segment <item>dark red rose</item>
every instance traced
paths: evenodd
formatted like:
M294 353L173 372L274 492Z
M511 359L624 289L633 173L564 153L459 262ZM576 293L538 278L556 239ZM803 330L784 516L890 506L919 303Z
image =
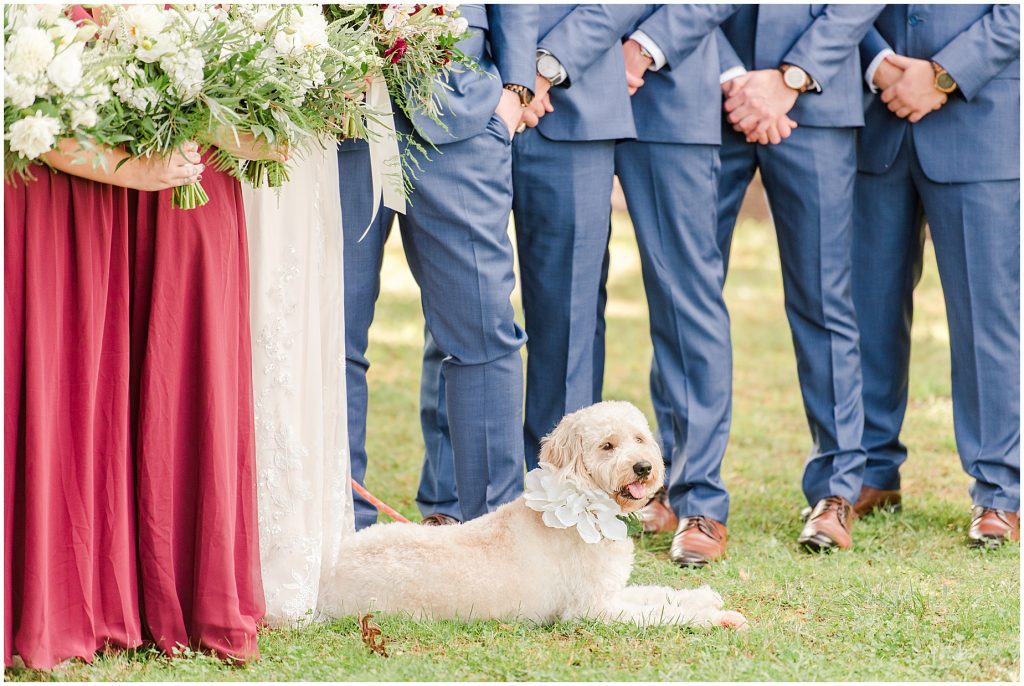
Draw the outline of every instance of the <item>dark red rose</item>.
M406 41L402 38L398 38L393 45L386 50L383 55L386 58L390 58L390 62L393 64L397 63L401 60L408 48Z
M437 15L443 16L445 11L444 12L444 7L439 5L439 6L434 7L433 12Z

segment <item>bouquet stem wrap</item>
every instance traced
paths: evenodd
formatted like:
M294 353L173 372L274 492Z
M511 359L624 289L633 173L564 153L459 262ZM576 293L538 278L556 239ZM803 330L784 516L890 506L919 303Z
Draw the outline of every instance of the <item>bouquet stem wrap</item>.
M383 76L378 75L372 81L366 96L367 107L376 115L368 118L367 125L371 172L374 212L367 227L361 236L360 241L364 238L376 219L382 200L383 206L402 214L406 214L406 203L402 188L402 177L400 171L400 161L394 118L388 86ZM396 167L396 173L385 175L384 171L387 164Z

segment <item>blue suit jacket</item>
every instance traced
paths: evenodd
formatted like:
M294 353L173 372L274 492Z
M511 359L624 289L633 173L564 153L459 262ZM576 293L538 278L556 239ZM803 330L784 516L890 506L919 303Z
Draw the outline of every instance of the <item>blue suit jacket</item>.
M568 75L566 84L551 89L550 96L554 112L542 118L537 128L546 138L563 141L609 140L635 137L621 45L621 36L648 7L644 5L613 5L607 4L551 5L540 5L538 24L538 47L548 50L561 62Z
M666 64L656 72L648 71L644 76L645 83L632 97L633 116L638 140L645 142L716 145L721 143L721 98L719 60L715 30L720 23L736 11L737 5L664 4L649 7L629 33L639 29L656 43L666 57Z
M858 45L885 5L764 4L758 7L756 26L751 25L751 12L742 10L723 23L719 37L719 47L722 71L740 65L750 69L773 69L785 62L801 67L815 79L822 88L822 93L809 92L800 96L790 115L799 125L822 127L858 127L864 124L861 99L862 84Z
M442 100L441 117L448 131L425 116L414 116L414 126L423 137L437 145L467 139L483 131L500 100L503 84L512 83L535 88L538 5L462 4L458 9L470 25L470 33L458 44L461 50L478 61L482 72L457 68L453 69L447 84L448 88L437 87Z
M872 173L883 173L894 162L906 131L911 130L921 168L930 179L940 183L1019 179L1020 117L1020 7L1016 5L888 5L860 46L864 66L886 47L901 55L934 61L942 65L957 82L958 87L941 109L927 115L914 125L890 112L878 94L866 94L866 125L859 141L859 169Z

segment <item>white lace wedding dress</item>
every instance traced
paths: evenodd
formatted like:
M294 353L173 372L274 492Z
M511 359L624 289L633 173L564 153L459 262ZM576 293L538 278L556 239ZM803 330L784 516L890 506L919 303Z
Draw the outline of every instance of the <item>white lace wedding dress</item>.
M243 189L249 244L251 288L251 313L258 486L258 520L262 576L267 606L266 621L273 626L293 626L317 619L323 606L321 581L327 578L337 559L341 541L354 530L348 450L344 358L344 328L341 215L336 148L331 144L326 150L316 146L290 172L290 181L280 189Z

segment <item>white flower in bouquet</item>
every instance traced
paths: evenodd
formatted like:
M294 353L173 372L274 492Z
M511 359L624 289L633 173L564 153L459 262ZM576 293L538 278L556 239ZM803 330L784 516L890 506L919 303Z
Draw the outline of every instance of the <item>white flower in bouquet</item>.
M154 38L146 38L141 41L138 48L135 52L135 56L142 62L147 63L152 63L159 62L164 56L172 54L177 51L180 47L175 37L168 34L162 34Z
M107 142L120 134L112 130L96 131L101 121L96 108L110 95L109 84L113 76L105 64L106 54L94 40L98 27L88 20L78 24L63 16L67 6L4 5L5 62L4 67L4 134L5 178L17 174L27 178L31 176L28 169L35 159L52 148L60 138L74 138L84 145Z
M109 32L118 32L121 38L137 46L142 44L147 39L154 39L165 29L169 16L168 12L158 5L128 5L115 14L109 23Z
M54 57L55 53L54 42L45 30L36 26L25 26L21 28L16 28L12 37L8 40L5 51L5 72L15 77L36 78L44 71Z
M47 32L50 37L59 46L67 46L78 40L79 28L73 21L64 17L58 17L48 29Z
M284 24L277 27L277 33L274 39L274 47L281 55L296 56L312 50L322 50L328 48L327 24L326 20L321 13L318 6L310 6L290 6L287 11L287 20Z
M269 6L259 6L252 15L251 19L254 29L260 33L265 32L269 23L281 9Z
M538 468L526 473L524 499L527 507L543 513L542 518L545 525L554 528L567 528L575 526L578 533L586 543L597 543L603 539L614 540L626 540L629 528L621 518L621 507L603 491L584 488L549 464L541 463Z
M60 93L68 94L75 90L82 81L83 73L82 55L85 47L84 43L78 42L70 44L55 55L46 69L46 73L52 83Z
M160 66L170 79L172 88L175 94L187 103L195 99L201 91L204 81L204 75L205 61L201 51L193 47L183 47L177 52L168 54L160 60Z
M385 29L389 30L396 29L400 29L408 23L410 12L410 7L401 5L389 5L384 11L382 19L382 23Z
M32 160L49 151L56 143L57 136L62 132L62 126L61 121L37 111L34 115L23 118L13 123L6 135L10 150L16 153L25 159Z
M183 11L186 22L194 34L202 34L208 30L215 22L223 21L226 14L222 8L212 5L189 8Z
M8 74L4 75L4 96L11 104L20 109L30 107L35 101L38 94L36 83L32 81L15 78Z
M72 127L77 129L84 128L93 128L98 122L98 114L96 109L79 103L82 101L77 101L70 111L70 123Z

